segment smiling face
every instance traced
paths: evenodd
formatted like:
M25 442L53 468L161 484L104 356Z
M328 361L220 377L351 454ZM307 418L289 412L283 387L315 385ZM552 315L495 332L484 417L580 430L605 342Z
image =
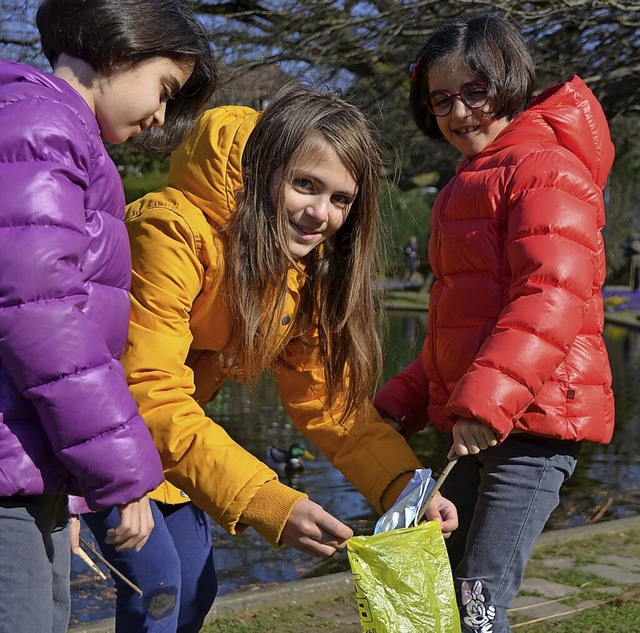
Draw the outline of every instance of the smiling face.
M193 64L186 65L164 57L157 57L146 60L119 72L112 72L107 76L98 74L91 89L96 116L103 140L112 143L121 143L130 138L138 136L141 132L151 126L163 126L167 101L178 92L191 75Z
M482 108L470 108L458 97L454 97L452 111L445 116L436 117L438 127L446 140L465 156L473 156L481 152L494 141L497 136L509 123L507 118L494 119L489 114L491 106L490 102ZM452 62L435 65L430 68L428 74L428 91L445 90L453 94L459 93L462 87L469 82L478 81L478 77L473 77L462 63Z
M337 232L346 220L358 190L357 185L353 177L339 159L335 151L324 141L317 146L317 151L302 158L293 168L290 182L284 181L281 172L275 175L272 184L272 193L274 204L278 204L279 193L284 204L288 218L288 243L291 255L297 259L302 258Z

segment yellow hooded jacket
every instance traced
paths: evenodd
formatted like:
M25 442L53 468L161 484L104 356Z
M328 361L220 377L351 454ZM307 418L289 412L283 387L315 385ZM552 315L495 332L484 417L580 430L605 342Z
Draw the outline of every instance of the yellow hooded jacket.
M232 535L250 525L275 546L294 505L305 496L278 481L277 474L231 439L224 429L205 415L202 407L215 397L225 379L213 354L222 349L231 332L231 318L226 309L222 288L224 265L219 232L235 209L235 193L241 186L241 156L248 137L261 114L247 107L225 105L203 113L186 143L172 156L168 186L145 196L127 207L127 221L132 251L133 267L131 324L123 362L132 391L161 454L166 481L152 496L165 503L180 503L190 499ZM368 400L352 419L339 424L340 411L328 411L324 406L324 373L312 350L294 339L291 333L305 277L293 268L289 271L286 307L277 344L282 362L273 370L281 400L295 425L358 489L380 512L391 506L420 463L405 441L380 419Z

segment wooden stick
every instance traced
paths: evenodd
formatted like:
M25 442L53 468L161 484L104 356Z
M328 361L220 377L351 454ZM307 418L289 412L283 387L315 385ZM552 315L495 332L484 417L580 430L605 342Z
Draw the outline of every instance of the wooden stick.
M108 578L88 555L81 547L78 550L77 554L82 561L96 574L102 579L105 580Z
M553 619L557 619L586 610L595 608L609 604L614 603L622 597L620 596L616 596L605 600L596 602L596 603L581 607L575 608L565 612L553 614L511 625L511 629L519 628L531 624ZM518 608L509 608L508 611L510 613L519 609L544 605L552 602L556 602L572 598L576 598L579 594L575 594L573 595L564 597L540 603L536 603ZM589 581L578 587L581 589L594 581Z
M88 542L80 536L80 542L88 549L116 575L131 588L142 597L143 595L143 591L133 583L116 568L105 559L97 550L93 544Z
M593 524L598 522L606 512L613 503L614 499L610 496L607 501L600 509L587 523L588 525Z
M426 511L428 506L444 482L449 473L457 462L459 457L456 453L449 461L438 478L434 487L425 500L422 506L418 512L414 521L415 526L419 523L423 517Z
M511 625L511 629L519 628L528 625L533 624L552 619L558 619L586 610L599 607L611 601L603 601L595 604L572 609L568 611L540 617L535 619Z

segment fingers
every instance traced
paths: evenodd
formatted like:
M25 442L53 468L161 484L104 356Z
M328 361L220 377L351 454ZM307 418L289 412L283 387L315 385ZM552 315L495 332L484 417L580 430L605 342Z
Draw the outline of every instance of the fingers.
M453 531L458 528L458 516L456 507L451 501L440 495L436 495L428 507L426 513L427 520L438 520L441 524L441 530L445 538L448 538Z
M346 525L328 513L317 504L307 499L303 499L296 504L283 530L281 537L282 542L314 557L327 557L346 546L346 542L353 534L352 530Z
M337 540L329 533L320 530L316 532L300 537L295 545L290 544L300 551L317 558L326 558L331 556L337 551L346 547L346 540L342 541Z
M453 445L448 457L451 457L453 453L463 456L471 454L476 454L485 449L498 444L497 437L492 429L486 425L476 420L461 418L455 423L452 431L453 439Z
M142 548L147 541L154 526L154 522L148 497L146 496L138 500L122 506L118 507L120 514L120 524L115 528L108 530L106 538L106 542L114 546L116 550L120 551L132 548L138 551Z
M77 515L72 515L70 522L70 540L71 552L74 554L78 554L80 545L80 523L79 519Z

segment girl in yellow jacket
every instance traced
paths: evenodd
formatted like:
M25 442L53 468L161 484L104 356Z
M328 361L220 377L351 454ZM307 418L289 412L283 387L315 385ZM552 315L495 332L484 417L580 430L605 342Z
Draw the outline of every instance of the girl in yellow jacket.
M263 114L241 106L218 107L204 113L186 144L172 156L168 185L129 206L127 222L133 254L132 310L130 330L123 361L130 387L160 451L166 480L154 495L156 528L143 551L133 556L111 549L101 540L113 517L104 512L85 517L108 557L145 592L142 599L117 581L117 631L198 631L215 597L216 580L207 514L232 535L250 526L273 545L286 544L315 556L329 556L353 534L349 528L303 494L279 482L277 474L231 439L224 429L205 415L202 407L214 398L227 378L251 385L265 369L273 372L282 402L293 422L380 512L390 507L420 464L403 438L382 421L368 399L381 361L371 286L377 216L377 198L381 159L376 133L361 112L331 93L318 93L296 85L281 90ZM458 524L454 506L440 496L428 509L428 518L441 520L444 533Z

